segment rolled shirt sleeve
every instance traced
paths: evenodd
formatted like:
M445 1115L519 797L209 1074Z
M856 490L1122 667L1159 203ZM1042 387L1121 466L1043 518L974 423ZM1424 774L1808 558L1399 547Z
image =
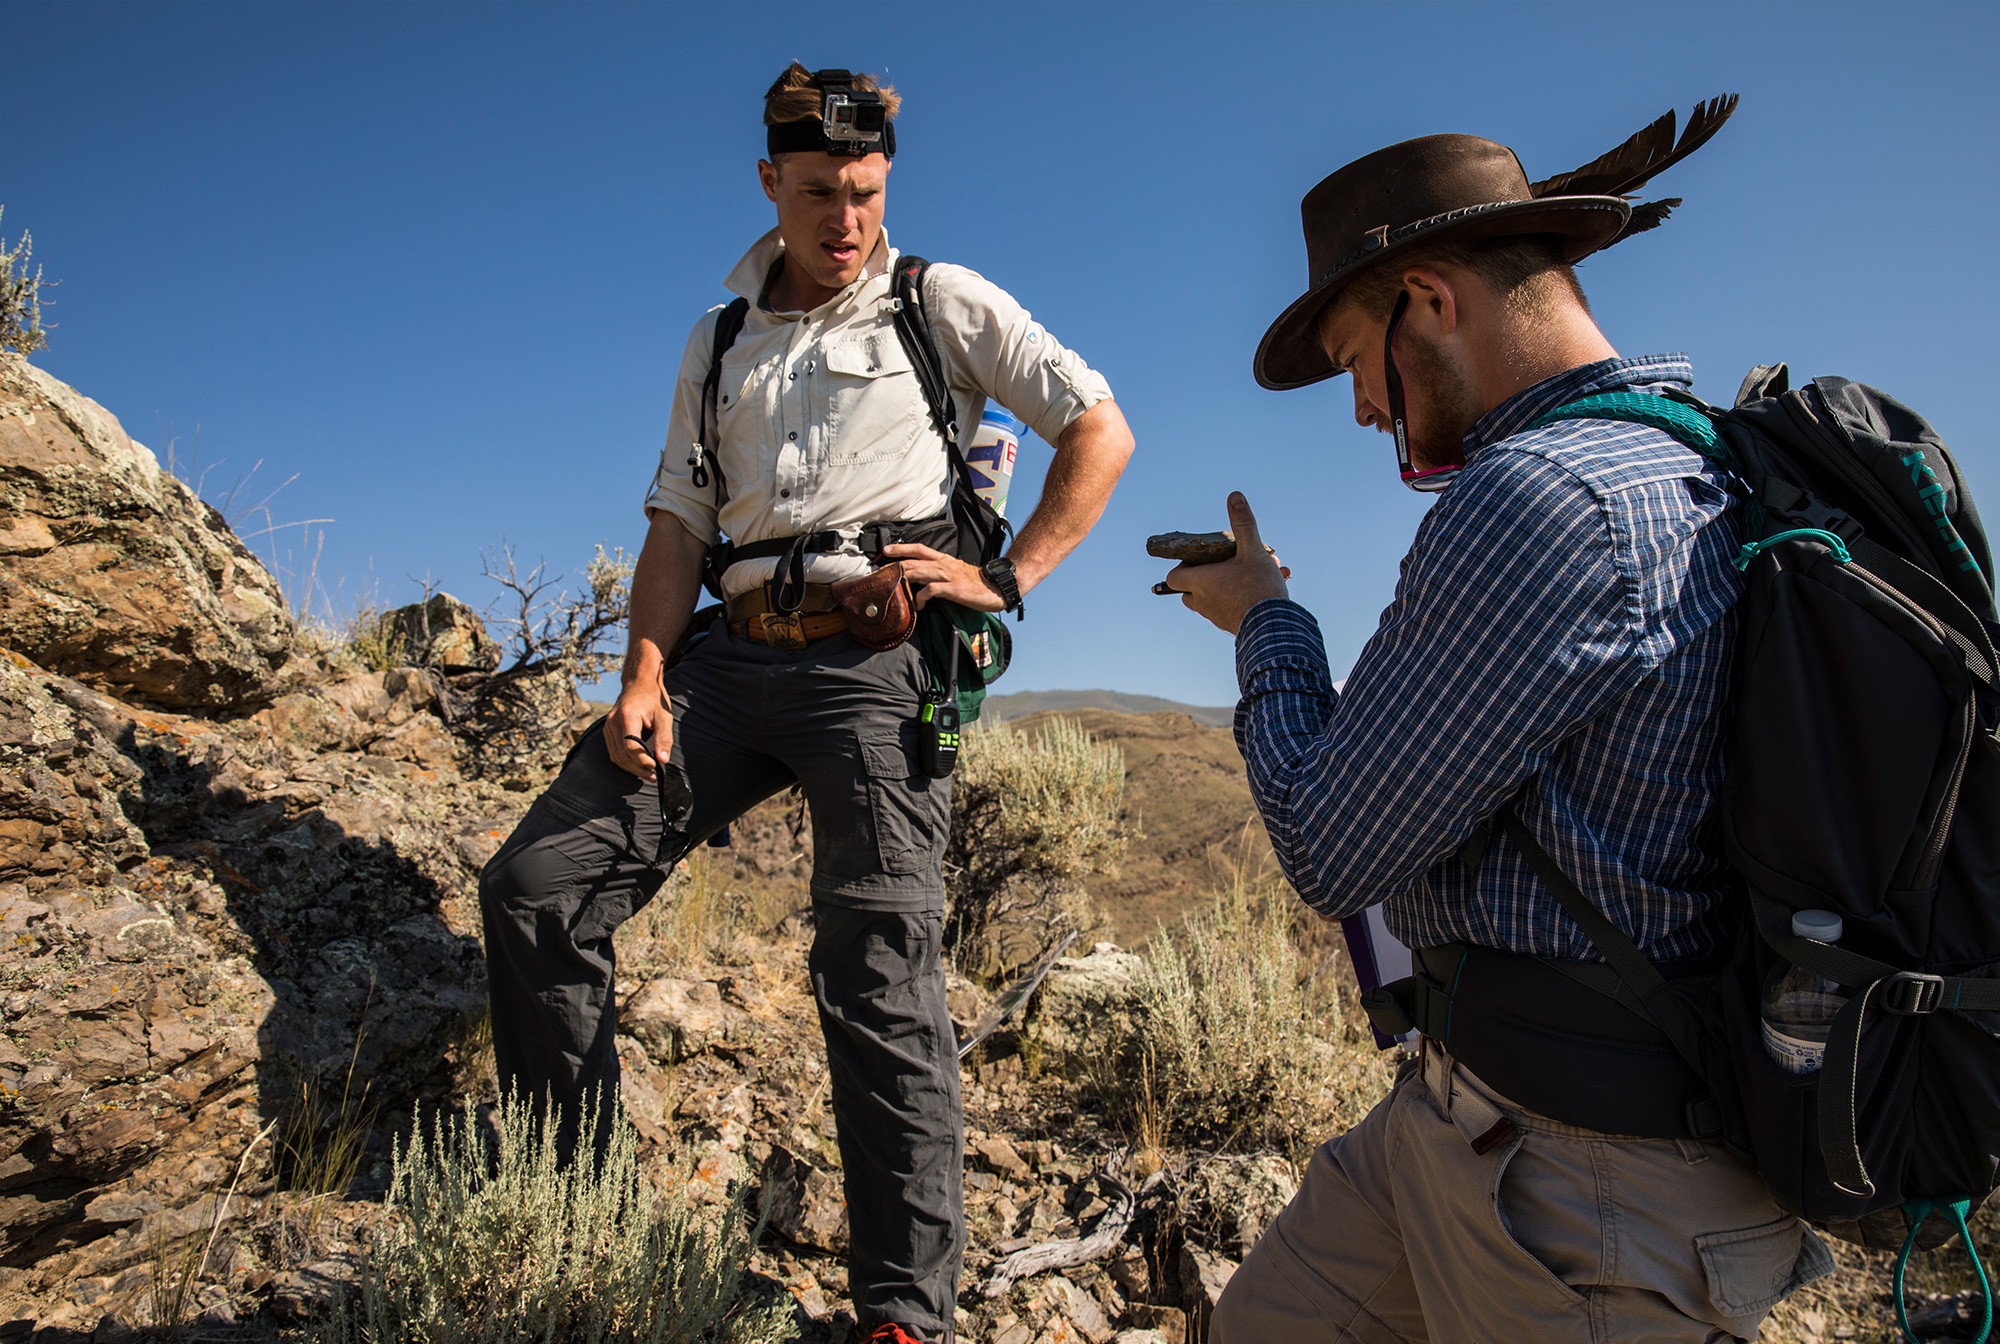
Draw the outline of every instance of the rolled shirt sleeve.
M1284 871L1302 897L1323 915L1340 918L1408 891L1543 767L1561 742L1644 676L1636 586L1603 510L1573 473L1538 456L1501 450L1467 473L1428 515L1404 564L1394 599L1340 694L1335 695L1319 630L1310 614L1290 601L1266 601L1248 613L1238 633L1239 704L1234 727L1255 797Z
M947 370L947 381L956 387L975 389L1013 412L1047 443L1056 444L1064 430L1091 407L1113 396L1107 380L1047 332L1015 298L971 269L952 264L935 263L926 274L925 302Z
M711 357L715 328L721 309L720 304L697 321L685 347L677 375L666 440L644 508L650 520L656 510L671 513L681 521L690 534L713 546L720 538L714 468L710 465L707 486L696 487L689 459L692 445L701 439L701 396Z

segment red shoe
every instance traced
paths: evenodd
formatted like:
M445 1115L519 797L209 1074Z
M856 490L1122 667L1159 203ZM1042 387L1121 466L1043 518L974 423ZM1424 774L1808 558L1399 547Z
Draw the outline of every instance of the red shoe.
M922 1340L911 1334L898 1324L893 1322L888 1322L879 1326L864 1339L860 1344L925 1344Z

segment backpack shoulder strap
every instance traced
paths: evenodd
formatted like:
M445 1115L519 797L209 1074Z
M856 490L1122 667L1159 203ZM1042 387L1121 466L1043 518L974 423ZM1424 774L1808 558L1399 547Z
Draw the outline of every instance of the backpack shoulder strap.
M931 263L922 257L905 254L898 258L892 284L894 325L902 345L911 360L937 430L945 438L957 462L959 444L956 412L923 298L923 285Z
M697 440L692 446L689 463L693 470L693 482L698 489L707 486L709 470L713 471L719 504L724 498L726 489L719 457L719 414L718 401L723 357L739 336L746 319L750 301L740 295L719 312L713 336L711 363L705 375L697 419ZM709 433L711 423L715 426L714 434Z
M1012 533L1012 527L977 490L960 436L955 403L946 379L945 368L926 310L923 286L931 263L919 256L904 254L899 256L892 278L893 318L898 337L916 372L934 424L947 445L948 454L956 479L954 513L961 507L977 519L977 531L989 538Z
M1729 465L1723 458L1728 451L1712 419L1701 409L1670 396L1641 393L1606 393L1586 397L1555 408L1535 420L1529 428L1539 428L1556 421L1582 419L1614 420L1650 426L1666 433L1705 458Z

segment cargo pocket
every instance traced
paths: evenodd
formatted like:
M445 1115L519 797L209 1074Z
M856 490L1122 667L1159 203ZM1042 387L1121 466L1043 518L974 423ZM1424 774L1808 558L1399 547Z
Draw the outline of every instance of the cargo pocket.
M1711 1302L1720 1313L1731 1318L1760 1317L1790 1293L1832 1271L1832 1258L1824 1243L1799 1220L1788 1216L1772 1223L1748 1229L1707 1234L1694 1239L1708 1283Z
M904 722L895 732L862 737L859 748L868 780L869 807L880 868L884 874L907 875L926 872L940 863L948 828L949 780L933 780L919 769L915 722Z

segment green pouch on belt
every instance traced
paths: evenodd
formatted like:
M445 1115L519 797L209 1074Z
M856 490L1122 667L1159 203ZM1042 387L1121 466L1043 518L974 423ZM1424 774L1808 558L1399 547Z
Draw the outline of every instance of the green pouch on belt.
M1011 659L1011 636L999 614L974 610L953 602L940 600L927 605L920 615L916 636L923 659L937 687L951 685L951 658L957 658L956 693L960 722L967 725L977 719L988 687L1004 673Z

